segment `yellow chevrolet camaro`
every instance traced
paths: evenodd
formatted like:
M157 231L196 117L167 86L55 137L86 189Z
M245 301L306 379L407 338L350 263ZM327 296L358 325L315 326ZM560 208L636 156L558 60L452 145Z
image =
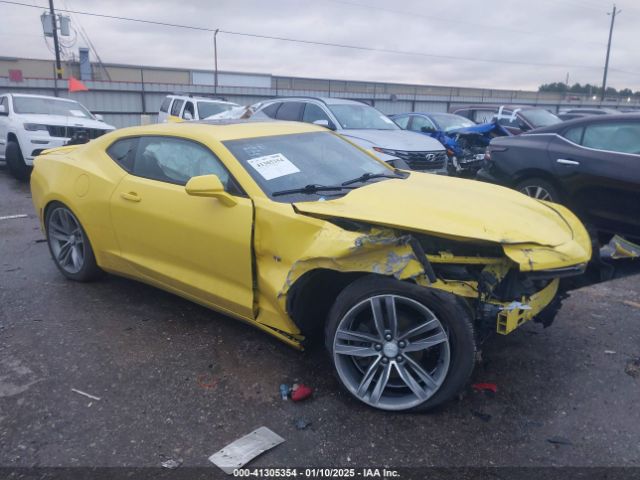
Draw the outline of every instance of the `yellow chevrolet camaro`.
M477 344L492 331L506 335L530 319L549 324L558 308L558 278L581 273L591 255L591 242L583 226L571 212L559 205L538 201L511 190L473 181L395 170L331 131L304 123L235 121L152 125L117 130L87 144L48 150L36 159L31 181L32 196L55 263L65 277L84 282L105 271L143 281L244 321L299 349L307 339L322 336L340 381L351 394L368 405L385 410L426 410L442 403L463 389L473 369Z

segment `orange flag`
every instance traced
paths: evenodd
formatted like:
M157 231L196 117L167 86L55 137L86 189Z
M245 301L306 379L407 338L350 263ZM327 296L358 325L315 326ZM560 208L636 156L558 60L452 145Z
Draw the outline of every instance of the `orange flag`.
M70 76L68 80L68 92L88 91L89 89L79 80L72 76Z

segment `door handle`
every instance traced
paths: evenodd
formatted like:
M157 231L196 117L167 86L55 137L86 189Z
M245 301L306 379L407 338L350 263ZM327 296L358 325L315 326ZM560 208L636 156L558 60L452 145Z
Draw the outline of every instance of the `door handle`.
M139 202L141 201L141 197L135 192L127 192L129 193L123 192L122 191L120 195L123 199L134 202Z
M578 161L567 159L561 159L563 158L555 160L557 163L563 165L577 166L580 165L580 162Z

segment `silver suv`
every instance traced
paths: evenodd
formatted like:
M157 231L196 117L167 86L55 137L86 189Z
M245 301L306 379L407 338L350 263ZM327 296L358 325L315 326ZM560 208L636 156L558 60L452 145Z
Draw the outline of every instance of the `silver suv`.
M315 97L293 97L269 100L255 105L253 116L266 116L277 120L300 121L321 125L337 132L359 146L369 150L379 158L398 168L406 168L430 173L447 174L447 156L443 145L435 139L413 132L400 129L395 123L375 108L360 102L335 98Z

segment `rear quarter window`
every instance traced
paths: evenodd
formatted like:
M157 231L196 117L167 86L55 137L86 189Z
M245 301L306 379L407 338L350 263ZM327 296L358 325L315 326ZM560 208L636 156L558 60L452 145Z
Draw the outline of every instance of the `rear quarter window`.
M129 138L118 140L109 147L106 152L116 163L124 169L129 172L133 171L134 162L138 141L138 137Z
M167 113L169 111L169 107L171 103L172 98L166 97L168 98L165 98L160 107L160 111L163 112Z

